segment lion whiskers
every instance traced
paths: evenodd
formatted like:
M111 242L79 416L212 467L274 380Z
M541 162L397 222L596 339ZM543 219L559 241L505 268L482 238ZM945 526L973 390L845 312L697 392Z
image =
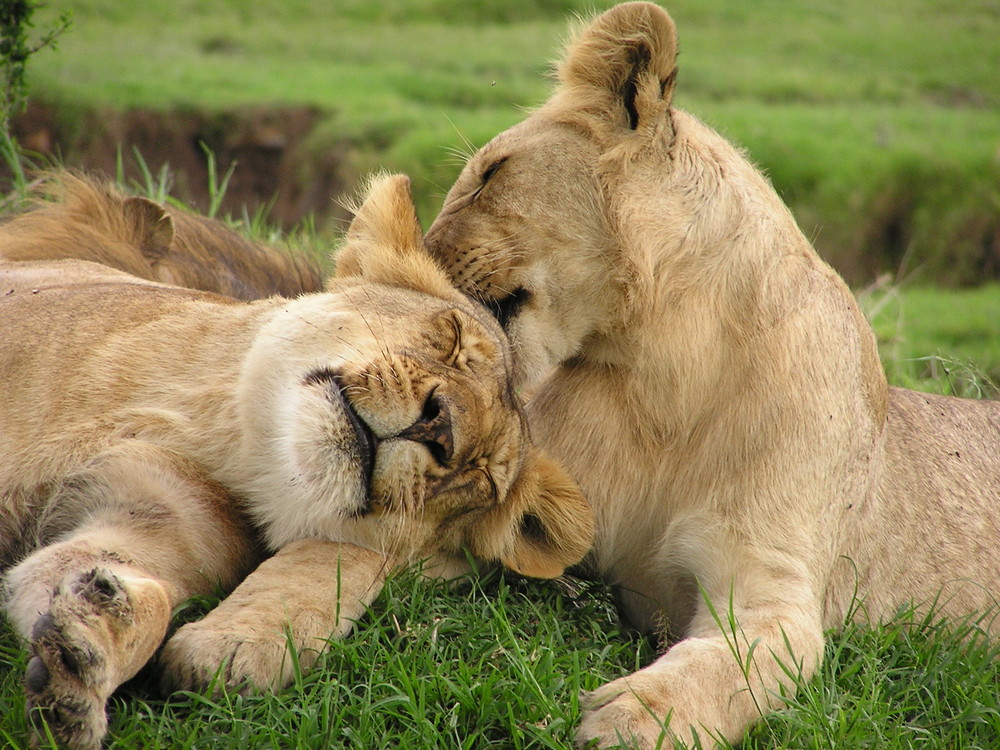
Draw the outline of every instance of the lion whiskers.
M444 160L446 164L459 166L463 166L474 153L471 144L466 143L466 147L452 146L445 146L444 149L449 156Z

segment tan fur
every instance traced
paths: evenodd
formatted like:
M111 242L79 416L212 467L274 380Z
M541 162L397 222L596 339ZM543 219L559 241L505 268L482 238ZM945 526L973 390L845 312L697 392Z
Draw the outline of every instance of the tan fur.
M509 346L493 317L458 293L424 252L406 178L390 177L375 181L349 232L348 251L366 271L331 280L326 293L248 302L150 281L125 272L135 244L116 240L148 234L147 213L114 215L91 227L51 205L18 218L18 248L27 248L37 218L39 242L67 235L93 237L76 257L68 244L38 249L45 260L0 261L0 564L7 616L34 651L26 676L29 709L47 722L61 746L97 748L106 730L105 703L112 691L148 661L165 637L172 608L189 596L240 586L204 620L180 628L161 656L167 685L196 688L208 685L222 662L228 686L280 687L290 680L286 627L306 666L330 635L343 636L376 594L386 573L401 562L430 557L444 573L461 566L467 549L483 561L497 560L526 575L555 576L582 558L592 542L593 518L578 489L561 468L528 444L524 417L509 385ZM104 245L100 238L111 224L119 228ZM414 273L400 278L393 257ZM69 201L91 192L76 186Z
M72 258L100 263L146 279L248 300L277 294L290 297L322 290L321 270L303 254L292 255L253 241L227 228L223 223L141 197L128 196L112 184L64 171L47 175L40 194L29 212L0 225L0 260L48 260Z
M578 740L613 746L621 736L655 748L670 717L669 738L738 741L760 713L781 705L778 693L793 688L784 668L809 678L822 658L823 630L841 626L857 593L861 617L883 618L908 601L956 617L994 608L1000 576L1000 403L966 401L887 388L872 332L844 283L816 254L770 185L738 150L693 117L671 107L677 47L673 21L656 5L629 2L594 19L569 44L551 100L470 158L425 242L460 287L489 304L510 334L522 385L541 379L528 411L534 437L567 466L595 509L599 529L590 562L597 573L620 587L626 612L641 626L664 629L676 643L648 668L604 686L586 698ZM731 649L754 658L745 671Z

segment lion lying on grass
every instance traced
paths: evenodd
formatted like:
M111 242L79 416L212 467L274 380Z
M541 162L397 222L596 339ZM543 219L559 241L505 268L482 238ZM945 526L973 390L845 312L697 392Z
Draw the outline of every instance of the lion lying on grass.
M377 181L351 226L340 275L323 294L249 302L147 281L100 263L75 260L0 261L0 559L7 617L33 650L25 681L32 718L46 723L61 747L96 748L106 732L105 703L111 693L149 660L165 638L172 609L190 596L238 586L206 619L180 627L160 657L168 686L204 687L226 662L221 678L230 686L281 687L292 675L286 652L286 625L306 667L329 635L344 635L377 593L384 575L399 562L432 556L443 572L464 561L465 548L482 560L499 560L525 575L553 577L581 559L592 541L593 519L579 491L559 467L529 446L522 414L508 382L508 345L492 317L458 293L425 253L405 177ZM17 224L19 236L31 236L31 213ZM0 256L7 238L0 227Z
M100 263L143 279L250 300L278 294L286 296L322 291L322 277L319 267L306 253L286 254L229 230L223 223L138 196L128 196L110 184L68 172L51 173L43 184L49 196L37 201L30 212L3 225L3 244L0 255L8 261L73 259Z
M851 612L878 620L910 601L950 617L989 611L1000 589L1000 404L959 400L887 387L871 329L843 281L819 258L771 186L737 149L696 119L671 106L677 71L675 26L665 11L649 3L629 3L600 15L570 43L551 99L525 120L495 138L468 161L425 241L460 287L489 305L511 337L521 383L544 378L528 406L534 438L563 462L593 505L599 530L589 564L598 574L620 586L623 606L636 624L665 631L675 643L654 663L587 696L577 740L607 747L625 739L651 749L662 739L737 742L760 713L782 706L780 694L814 673L823 655L825 629L838 627Z

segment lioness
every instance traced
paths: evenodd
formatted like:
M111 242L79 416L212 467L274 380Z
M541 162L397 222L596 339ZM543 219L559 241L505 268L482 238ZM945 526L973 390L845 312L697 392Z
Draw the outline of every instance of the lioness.
M591 543L594 521L578 489L558 466L529 446L523 417L508 380L509 347L495 320L454 289L425 252L405 177L377 181L350 228L340 277L331 281L327 293L247 302L140 279L102 264L73 260L0 262L0 553L7 616L34 652L25 679L31 716L45 721L62 747L96 748L106 732L105 702L113 690L149 660L164 639L173 607L191 595L240 586L202 621L182 626L167 643L161 658L168 686L203 687L226 661L222 677L228 685L280 686L290 680L292 660L286 658L286 624L306 666L329 635L344 635L378 591L385 573L401 561L432 556L444 571L465 560L463 549L484 560L498 560L526 575L552 577L582 558Z
M76 259L96 262L146 279L247 300L274 295L290 296L323 290L322 275L317 263L306 253L289 254L250 240L218 221L137 196L127 195L111 184L90 176L61 171L44 176L39 197L29 211L0 226L0 258L7 260L49 260Z
M586 698L577 740L609 746L624 738L650 749L661 739L737 742L760 713L780 705L779 692L793 689L792 675L811 676L822 658L824 629L840 626L850 611L877 620L909 600L952 616L990 609L1000 587L1000 404L926 395L887 386L872 331L843 281L820 259L770 185L739 151L699 121L670 105L677 78L675 26L666 12L651 3L629 3L610 9L580 31L566 50L553 96L527 119L496 137L468 161L425 240L460 287L491 307L512 339L520 382L543 378L528 408L534 438L563 462L593 505L599 529L589 565L619 587L625 610L641 626L664 629L676 643L649 667L601 687Z

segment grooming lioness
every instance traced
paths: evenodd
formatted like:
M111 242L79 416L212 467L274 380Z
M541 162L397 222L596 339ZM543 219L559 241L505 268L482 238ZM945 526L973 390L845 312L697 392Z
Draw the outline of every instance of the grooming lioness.
M405 177L378 181L352 223L338 278L321 294L246 302L140 279L102 264L76 260L0 262L0 558L7 616L34 652L25 679L31 715L45 721L62 747L95 748L106 731L105 703L111 692L150 659L165 637L172 608L189 596L240 586L202 621L183 626L167 643L161 659L168 686L203 687L225 662L222 678L231 686L279 687L290 679L293 660L286 657L286 625L306 666L329 635L344 635L378 591L385 574L399 562L431 556L445 569L465 551L533 576L556 576L584 555L592 539L593 519L578 490L559 468L528 445L523 417L508 382L508 346L494 319L456 291L424 251Z
M675 27L666 12L646 2L616 6L582 29L569 46L549 102L475 153L452 188L425 241L461 288L491 306L510 336L521 383L540 380L528 410L534 439L564 463L593 506L599 529L589 565L619 587L626 612L642 627L665 630L676 643L646 669L607 684L586 697L577 740L610 747L623 738L648 749L665 739L737 742L761 712L781 705L778 694L793 687L789 674L809 678L822 658L824 629L837 627L851 611L877 620L908 601L955 616L993 608L1000 586L1000 403L958 400L887 387L871 329L842 280L819 258L771 186L740 152L701 122L671 106L677 76Z

